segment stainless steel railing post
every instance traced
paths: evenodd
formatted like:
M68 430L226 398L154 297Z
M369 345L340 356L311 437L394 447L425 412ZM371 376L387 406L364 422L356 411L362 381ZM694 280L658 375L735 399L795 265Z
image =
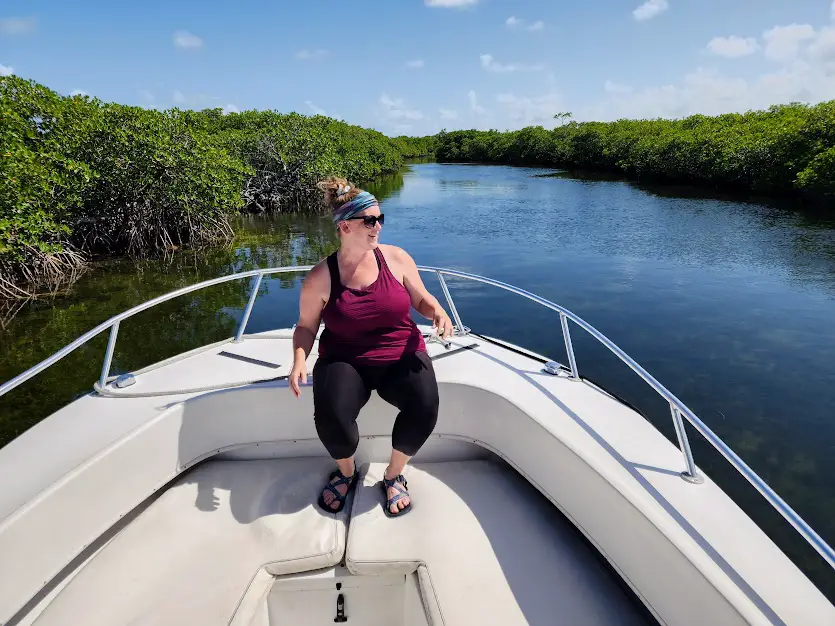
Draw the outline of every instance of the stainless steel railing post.
M569 329L567 316L560 312L560 320L565 344L571 372L571 378L575 380L579 380L579 375Z
M686 467L685 471L681 473L681 477L687 481L696 484L704 483L704 479L697 473L691 449L681 414L678 408L670 403L670 408L679 445L685 460Z
M263 274L258 274L251 292L250 297L235 337L233 343L240 343L246 328L252 310L254 305L263 276Z
M443 292L450 308L453 318L458 329L458 334L462 335L466 334L465 328L455 305L445 280L441 272L437 271L437 275Z
M118 333L120 322L116 320L111 327L110 333L101 372L99 384L102 389L106 384L109 374Z

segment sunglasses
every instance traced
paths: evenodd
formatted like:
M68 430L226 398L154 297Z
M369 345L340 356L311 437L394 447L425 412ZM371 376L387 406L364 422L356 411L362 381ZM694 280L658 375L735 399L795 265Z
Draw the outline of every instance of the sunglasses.
M379 216L371 215L356 217L351 217L346 219L351 220L362 220L365 226L369 228L373 228L378 222L382 227L384 224L384 214L381 213Z

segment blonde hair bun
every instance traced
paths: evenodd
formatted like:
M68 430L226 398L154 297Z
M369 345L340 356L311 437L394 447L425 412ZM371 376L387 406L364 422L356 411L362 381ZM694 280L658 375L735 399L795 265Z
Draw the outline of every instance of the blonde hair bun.
M330 177L317 183L317 187L324 192L324 202L334 211L358 195L362 190L350 183L347 179L338 177Z

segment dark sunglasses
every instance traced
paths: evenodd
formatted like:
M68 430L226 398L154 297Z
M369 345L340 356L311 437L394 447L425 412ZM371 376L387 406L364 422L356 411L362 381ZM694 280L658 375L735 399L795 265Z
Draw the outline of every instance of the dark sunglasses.
M382 227L384 224L384 214L381 213L379 216L371 215L356 217L351 217L346 219L351 220L362 220L365 226L369 228L373 228L378 222Z

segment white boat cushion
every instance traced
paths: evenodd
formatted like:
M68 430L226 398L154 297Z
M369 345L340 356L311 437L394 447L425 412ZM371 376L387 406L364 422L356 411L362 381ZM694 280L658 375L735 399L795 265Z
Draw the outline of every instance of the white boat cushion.
M226 626L256 573L264 566L271 574L288 574L333 566L341 562L344 554L348 506L338 515L323 513L315 502L334 464L328 458L241 461L210 461L185 474L117 535L76 576L48 606L35 623L39 626L76 624L109 626L128 624Z
M509 469L489 461L413 464L404 471L414 508L402 518L387 518L382 511L383 493L380 484L386 465L376 463L364 468L363 481L355 494L346 552L346 567L355 574L377 575L418 571L423 599L434 626L466 624L492 625L535 624L586 626L594 624L644 624L643 616L567 520L525 480Z

